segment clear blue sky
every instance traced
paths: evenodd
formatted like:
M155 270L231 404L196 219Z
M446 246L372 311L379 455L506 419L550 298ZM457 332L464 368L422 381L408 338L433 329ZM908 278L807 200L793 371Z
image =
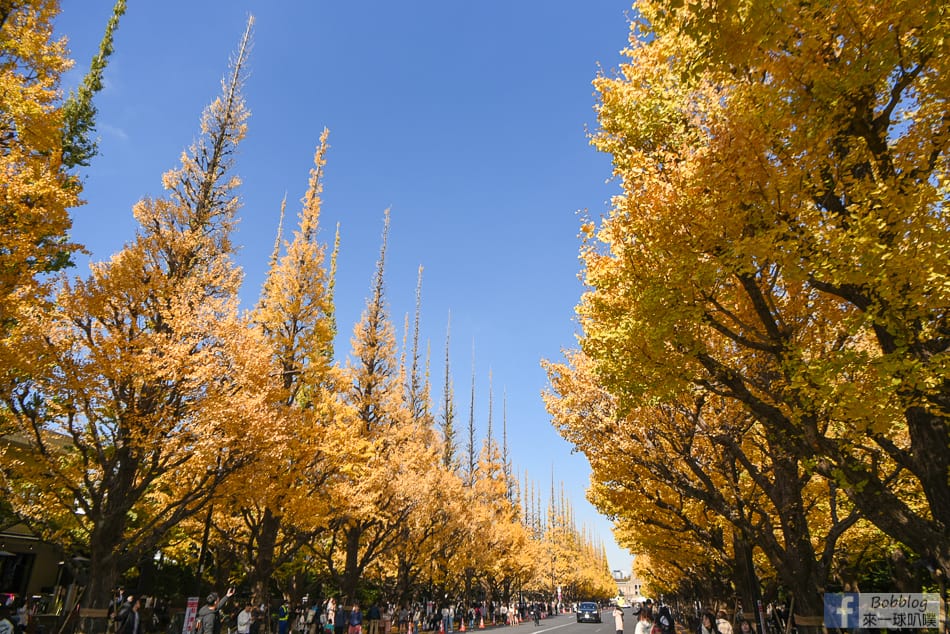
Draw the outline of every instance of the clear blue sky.
M630 570L631 555L614 544L610 524L584 500L590 466L554 431L539 394L548 385L540 359L561 359L561 349L575 346L574 308L581 294L578 254L581 213L601 216L619 185L610 181L610 160L589 146L587 132L595 127L593 80L600 69L612 73L627 42L630 0L407 0L403 2L346 2L323 0L132 0L118 30L103 92L98 94L100 153L85 172L85 205L74 212L74 238L88 247L92 258L79 258L77 274L86 275L88 262L106 259L134 236L133 204L144 196L162 196L160 178L197 135L200 112L216 95L250 13L256 20L246 97L252 113L248 137L241 147L236 172L243 179L239 262L246 274L242 300L247 307L256 301L274 242L281 199L287 194L289 219L295 220L321 129L331 129L322 220L325 242L332 243L334 227L340 222L342 239L336 297L342 359L369 292L387 206L392 216L385 279L392 320L401 333L405 315L414 313L417 267L423 265L422 336L431 345L433 394L441 395L447 318L451 310L451 364L460 423L468 422L474 348L477 426L483 436L488 416L489 371L493 378L495 427L500 432L503 397L507 395L508 443L520 481L526 470L548 498L552 476L572 500L578 523L591 529L606 545L611 569ZM56 30L68 37L77 68L67 76L66 89L75 86L87 68L112 9L112 0L64 0Z

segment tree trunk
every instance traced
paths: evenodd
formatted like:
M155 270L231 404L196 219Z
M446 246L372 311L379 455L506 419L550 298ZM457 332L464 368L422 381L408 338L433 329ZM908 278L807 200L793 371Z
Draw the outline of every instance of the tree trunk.
M795 459L775 460L775 485L773 489L773 500L777 507L783 510L780 517L783 537L782 558L771 561L784 585L794 598L794 608L796 613L806 618L797 624L798 634L822 634L823 601L819 591L827 584L828 569L819 560L812 543L812 537L805 509L798 473L798 463ZM825 540L836 540L833 531L828 530Z
M89 540L90 556L88 582L83 595L82 606L86 608L106 608L112 597L113 590L117 583L119 573L116 549L124 529L124 520L105 517L93 527Z
M250 575L250 584L255 605L263 604L266 616L270 614L270 583L274 570L274 555L278 530L281 522L279 517L275 516L268 507L264 512L260 525L257 542L257 549ZM262 630L266 633L270 631L270 618L264 618Z
M341 580L341 591L345 602L352 604L357 598L358 583L360 575L359 564L359 553L360 539L362 531L358 524L348 528L345 533L346 537L345 552L345 567L343 576Z

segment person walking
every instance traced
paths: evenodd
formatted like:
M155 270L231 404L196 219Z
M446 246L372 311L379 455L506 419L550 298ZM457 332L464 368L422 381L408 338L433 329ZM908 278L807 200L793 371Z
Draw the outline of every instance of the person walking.
M335 634L335 620L337 607L335 598L330 597L327 602L324 611L324 629L327 634Z
M362 628L363 616L358 604L354 603L348 618L348 634L362 634Z
M624 627L623 616L624 618L624 613L622 609L619 605L616 605L613 612L616 634L623 634Z
M124 605L128 605L128 608L120 610L117 616L117 634L142 634L142 628L140 616L141 598L135 596L131 601L127 601Z
M8 606L4 604L0 604L0 634L13 634L14 630L14 625L10 617L10 612Z
M638 621L636 625L635 634L651 634L652 626L652 612L650 606L645 605L639 610Z
M341 602L341 604L337 605L333 616L334 634L345 634L347 626L347 614L345 609Z
M441 626L443 634L447 634L452 631L451 626L450 613L448 605L443 605L441 612Z
M368 634L379 634L379 626L381 618L380 610L377 604L373 602L370 606L367 613L368 630Z

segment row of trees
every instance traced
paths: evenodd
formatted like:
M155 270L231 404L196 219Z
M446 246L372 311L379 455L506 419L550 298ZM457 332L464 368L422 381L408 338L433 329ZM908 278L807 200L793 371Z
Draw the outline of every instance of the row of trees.
M606 218L584 224L583 275L588 288L576 310L583 328L579 350L568 352L566 362L547 364L552 385L547 405L563 435L589 456L594 472L593 500L618 520L625 545L648 556L651 587L662 592L724 597L737 593L751 606L761 578L792 593L800 627L821 625L823 589L945 590L950 554L950 230L947 216L950 76L947 5L919 0L896 2L662 2L637 1L626 62L615 77L597 77L600 125L592 144L613 157L614 173L622 188ZM883 580L872 581L874 568L887 571Z
M328 145L323 132L292 236L278 230L266 280L255 308L242 312L237 298L242 279L231 238L240 204L234 158L249 121L242 90L253 21L249 23L218 96L203 113L199 138L163 178L164 196L140 200L132 210L140 228L123 249L79 279L59 274L78 245L68 244L69 208L77 206L81 183L73 172L93 156L94 110L91 105L124 3L120 3L80 97L61 101L57 81L67 65L64 42L50 39L58 3L52 0L1 3L4 90L2 107L3 215L0 393L0 431L10 441L3 455L2 483L9 511L68 552L85 553L91 560L84 605L104 607L116 582L156 558L194 568L215 586L244 582L256 601L267 602L275 591L299 597L319 582L345 599L370 596L405 602L425 586L436 596L511 599L515 591L546 593L559 584L584 597L608 597L616 592L601 545L575 525L568 505L551 497L546 515L535 495L522 495L504 443L493 437L490 399L487 436L479 447L474 434L474 388L466 443L460 447L446 337L445 386L439 414L433 412L428 359L420 349L421 268L415 320L400 352L386 306L384 276L388 215L369 299L352 336L349 360L341 364L335 352L334 278L339 229L332 250L320 238L321 182Z

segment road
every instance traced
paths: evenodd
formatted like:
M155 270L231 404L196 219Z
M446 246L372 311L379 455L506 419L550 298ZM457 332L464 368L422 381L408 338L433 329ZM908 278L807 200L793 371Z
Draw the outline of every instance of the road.
M549 632L556 634L615 634L613 612L613 608L601 609L601 623L577 623L575 613L564 614L546 618L541 620L540 625L535 626L530 618L515 627L501 626L491 629L512 629L511 634L545 634ZM624 610L624 634L635 634L637 618L627 606ZM689 634L681 624L677 622L676 626L678 634ZM474 632L470 634L478 634Z
M601 623L577 623L575 613L564 614L550 617L541 620L540 625L536 626L529 619L515 627L513 634L544 634L551 632L558 634L615 634L614 621L612 614L612 609L603 609L601 613ZM636 620L629 608L625 610L624 627L624 634L633 634L635 630Z

